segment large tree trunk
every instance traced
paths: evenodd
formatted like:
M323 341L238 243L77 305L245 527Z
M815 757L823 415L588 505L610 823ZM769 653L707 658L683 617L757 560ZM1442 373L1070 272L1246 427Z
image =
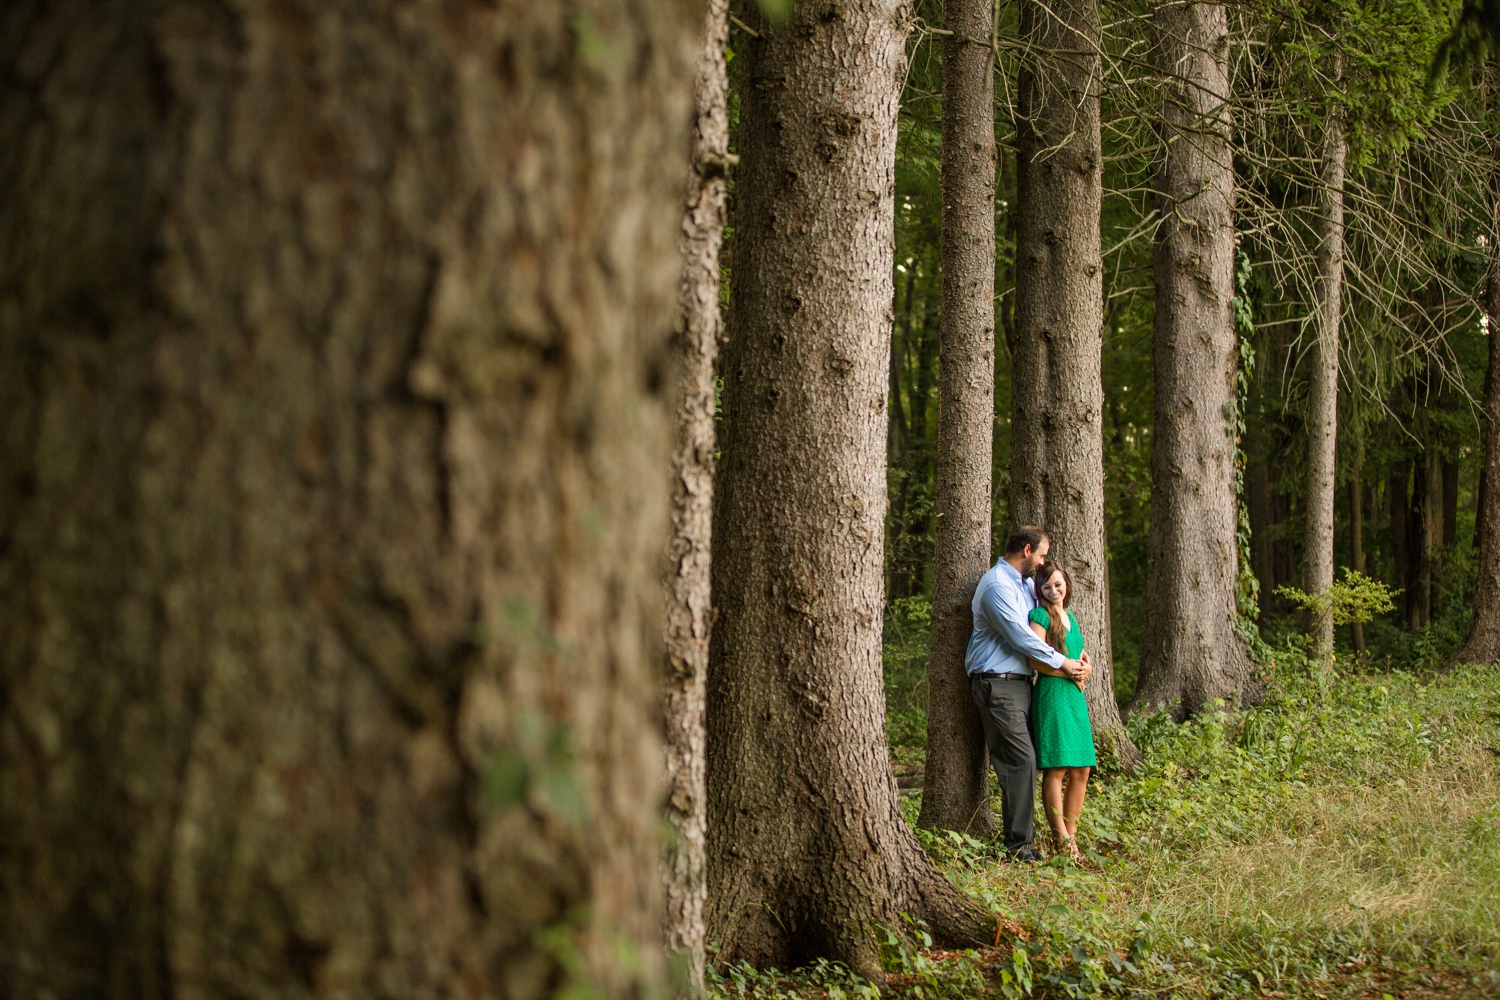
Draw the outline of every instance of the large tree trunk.
M935 497L934 581L924 786L918 824L926 829L964 830L989 837L994 831L989 792L989 768L981 721L972 698L964 659L973 628L972 601L978 580L987 571L991 554L995 347L994 300L995 260L994 189L996 160L993 83L989 48L966 41L990 37L992 0L947 0L944 6L944 27L955 33L944 37L942 71L942 209L940 247L942 292L939 403Z
M1478 571L1468 632L1453 661L1457 663L1490 664L1500 660L1500 143L1492 150L1496 163L1490 178L1490 204L1491 218L1489 274L1483 303L1488 322L1489 356L1484 388L1484 408L1482 466L1476 521Z
M1009 514L1012 524L1040 523L1052 534L1054 556L1067 565L1074 582L1073 607L1088 638L1095 669L1085 688L1095 738L1105 756L1131 767L1140 757L1124 728L1115 700L1108 625L1101 384L1103 309L1100 215L1102 194L1099 82L1100 13L1097 0L1065 0L1052 4L1022 0L1019 32L1029 48L1021 63L1018 92L1017 294L1013 351L1012 458Z
M1342 300L1344 215L1343 197L1346 145L1341 110L1331 107L1326 120L1322 164L1322 204L1316 221L1318 278L1314 348L1310 353L1308 409L1306 420L1308 479L1304 527L1304 590L1311 595L1321 594L1333 584L1336 475L1337 401ZM1315 655L1321 659L1332 657L1334 626L1331 612L1309 615Z
M609 996L648 995L661 971L658 688L668 426L664 389L680 221L693 31L682 4L646 0L629 6L453 3L423 15L405 6L40 4L7 14L0 103L0 276L0 635L0 994L10 997L548 996L571 981ZM608 57L588 57L580 25L613 43Z
M665 943L685 981L678 986L694 994L702 992L705 955L704 931L706 810L704 713L711 618L710 564L715 416L715 365L721 328L719 255L724 231L729 140L726 47L728 39L728 0L709 0L700 35L694 83L695 118L690 151L691 168L680 239L682 270L679 286L679 318L674 338L676 442L671 461L672 533L667 552L664 694L667 781L666 815L674 831L665 851Z
M1151 609L1145 623L1141 668L1134 705L1171 709L1180 720L1219 700L1237 707L1253 694L1254 665L1238 629L1238 501L1235 490L1236 429L1229 420L1236 409L1239 344L1232 308L1234 290L1233 169L1226 98L1229 91L1227 14L1223 5L1167 3L1157 6L1154 16L1162 70L1170 80L1164 101L1163 153L1158 184L1161 217L1155 251L1154 421L1148 587Z
M854 0L838 6L798 4L782 26L757 16L744 50L743 157L737 183L733 326L725 354L724 437L715 511L713 577L716 609L709 683L709 937L720 944L719 960L786 967L824 956L872 977L881 971L872 926L903 927L902 913L928 921L939 940L970 943L994 929L930 864L901 816L883 723L882 586L887 370L891 315L896 108L903 78L905 25L899 0Z

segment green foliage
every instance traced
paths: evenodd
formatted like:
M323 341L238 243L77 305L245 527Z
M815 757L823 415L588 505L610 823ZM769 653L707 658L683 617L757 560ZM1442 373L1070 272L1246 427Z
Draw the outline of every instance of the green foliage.
M1321 593L1309 594L1295 587L1283 586L1276 588L1276 593L1287 598L1298 607L1320 617L1331 614L1336 625L1371 622L1376 616L1394 611L1393 598L1398 592L1381 582L1372 579L1364 574L1346 567L1342 577Z
M1464 0L1451 32L1434 53L1428 80L1430 89L1436 89L1446 82L1451 69L1477 66L1500 47L1500 0Z
M1273 0L1261 9L1270 31L1273 51L1280 55L1280 74L1294 111L1302 121L1318 124L1336 107L1345 119L1350 149L1349 168L1354 171L1384 155L1404 150L1454 96L1453 90L1429 85L1429 69L1436 53L1451 31L1448 0Z

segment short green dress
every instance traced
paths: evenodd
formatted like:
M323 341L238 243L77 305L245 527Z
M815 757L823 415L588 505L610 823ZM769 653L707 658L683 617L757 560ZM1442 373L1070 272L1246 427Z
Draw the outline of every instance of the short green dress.
M1039 768L1096 767L1096 757L1085 696L1070 679L1039 673L1033 694L1032 723ZM1077 660L1084 650L1084 640L1076 619L1071 612L1067 612L1071 625L1064 640L1065 656ZM1029 619L1047 629L1050 625L1050 616L1045 608L1037 607L1030 612Z

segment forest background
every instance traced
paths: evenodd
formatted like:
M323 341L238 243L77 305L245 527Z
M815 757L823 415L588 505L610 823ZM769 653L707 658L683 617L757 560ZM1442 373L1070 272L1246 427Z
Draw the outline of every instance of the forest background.
M1361 570L1399 592L1398 606L1364 627L1367 661L1385 668L1436 667L1455 651L1467 630L1475 569L1472 553L1482 457L1481 410L1488 352L1487 327L1479 302L1487 275L1485 110L1476 91L1448 88L1436 97L1425 92L1430 55L1447 32L1443 6L1368 6L1369 30L1386 33L1366 70L1386 82L1376 93L1386 133L1370 136L1351 184L1348 339L1341 356L1335 563ZM1305 226L1315 206L1311 140L1291 128L1278 136L1261 116L1317 117L1311 92L1300 109L1256 94L1242 101L1236 153L1241 296L1252 326L1242 340L1245 359L1243 492L1258 622L1269 638L1302 628L1279 587L1301 584L1304 542L1306 369L1313 309L1312 247ZM1116 697L1123 706L1133 698L1149 601L1146 582L1150 513L1153 383L1152 180L1157 148L1148 131L1153 118L1128 55L1150 37L1145 7L1105 5L1105 45L1118 61L1103 91L1105 299L1103 355L1105 486ZM940 166L939 64L934 36L914 32L897 157L896 332L891 372L890 507L887 536L888 594L898 618L930 596L938 370ZM1015 132L1002 87L996 200L998 349L993 472L995 552L1002 548L1008 517L1012 389L1008 359L1015 299ZM1250 50L1268 43L1298 47L1296 38L1269 39L1262 9L1233 7L1239 72L1254 75ZM1339 655L1355 653L1354 625L1337 630ZM941 24L940 4L918 4L924 23ZM1359 555L1353 538L1355 494L1362 506Z
M8 997L650 997L679 992L937 997L1493 991L1499 941L1500 339L1500 185L1492 55L1495 4L977 2L644 0L102 3L28 0L0 13L0 666L0 993ZM1083 822L1084 864L1009 865L989 837L995 801L962 662L973 588L1007 526L1029 520L1052 528L1097 665L1084 690L1102 760Z

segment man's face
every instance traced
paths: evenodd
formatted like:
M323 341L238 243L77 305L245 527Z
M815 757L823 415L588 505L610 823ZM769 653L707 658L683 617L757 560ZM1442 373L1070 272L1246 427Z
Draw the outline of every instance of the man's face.
M1023 558L1021 572L1023 579L1033 576L1036 571L1046 560L1050 547L1050 540L1044 537L1038 546L1034 547L1028 546L1022 552Z

